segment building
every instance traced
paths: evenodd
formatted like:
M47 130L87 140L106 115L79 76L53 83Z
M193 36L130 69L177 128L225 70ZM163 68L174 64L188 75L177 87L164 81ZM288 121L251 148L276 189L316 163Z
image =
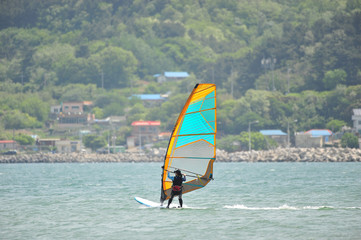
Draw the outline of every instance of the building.
M56 145L56 142L60 140L61 139L37 139L36 142L37 147L38 145L38 150L41 151L54 151Z
M9 150L14 150L18 148L18 145L16 141L12 140L0 140L0 151Z
M169 140L171 137L172 133L170 132L161 132L160 134L159 132L158 139L163 141L164 140Z
M127 141L128 149L134 147L138 146L141 148L146 144L152 143L158 141L158 137L160 132L160 126L161 122L159 121L136 121L131 124L132 128L132 134L131 136L127 138Z
M265 136L267 136L271 138L276 141L279 146L287 146L287 141L288 137L286 133L285 133L280 130L260 130L260 133Z
M327 129L313 129L308 131L305 133L310 133L312 137L321 137L323 138L325 143L326 143L332 140L332 138L331 140L333 134L332 131L331 131Z
M154 77L156 77L159 84L160 83L168 81L175 81L184 79L190 76L187 72L164 72L164 74L155 74Z
M51 106L50 111L50 116L52 119L56 119L60 128L63 127L79 127L77 126L82 125L86 124L94 119L94 115L86 112L90 111L89 110L89 108L92 104L92 101L84 101L80 102L65 102L60 105Z
M295 139L296 141L296 147L303 148L323 147L328 143L332 141L332 135L333 135L332 131L331 131L327 129L311 129L313 130L308 130L310 131L296 133Z
M82 145L80 141L63 140L59 140L54 143L54 144L56 148L56 152L59 153L66 153L81 152L82 148Z
M361 135L361 109L353 109L353 113L352 117L353 123L353 128L357 134Z
M93 124L97 124L102 126L106 126L110 127L114 126L118 127L127 125L126 124L126 116L110 116L104 119L94 119L90 122Z
M150 107L159 106L167 99L168 95L156 94L135 94L131 97L139 98L142 102L145 107Z

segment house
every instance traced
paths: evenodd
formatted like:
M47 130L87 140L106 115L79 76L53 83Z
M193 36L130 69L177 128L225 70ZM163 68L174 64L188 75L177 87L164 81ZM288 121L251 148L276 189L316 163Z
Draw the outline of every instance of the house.
M145 107L152 107L161 105L166 99L167 99L168 95L156 94L134 94L133 93L132 98L139 98L142 102Z
M288 135L280 130L260 130L260 133L265 136L267 136L271 138L277 142L279 146L287 146L287 143Z
M313 129L308 131L305 133L310 133L312 137L317 137L321 136L324 140L324 142L328 142L330 141L333 134L332 131L331 131L327 129Z
M131 136L127 138L127 141L128 149L137 146L141 147L140 148L146 144L152 143L157 141L159 135L161 122L159 121L136 121L131 124L132 128L132 132Z
M16 141L12 140L0 140L0 151L9 150L13 150L18 148L18 145Z
M361 109L353 109L353 113L352 117L353 123L353 128L355 131L356 132L360 135L361 135Z
M82 146L81 141L62 140L61 140L59 140L55 142L56 152L59 153L66 153L81 152Z
M160 134L159 132L158 139L161 140L169 140L172 134L171 132L161 132Z
M51 118L56 119L57 119L59 127L77 127L77 126L86 124L93 119L94 119L94 115L87 112L92 104L92 102L90 101L83 101L81 102L65 102L60 105L51 106L50 111Z
M39 151L53 151L55 149L56 143L56 142L60 140L61 139L37 139L36 141L36 145L38 145Z
M296 133L295 140L296 138L296 147L302 148L323 147L332 140L332 135L333 135L332 131L331 131L327 129L311 129L313 130L308 130L310 131Z
M164 72L164 74L158 74L152 75L157 78L158 83L160 83L168 81L172 81L181 80L186 78L190 76L187 72Z
M60 113L62 108L61 105L54 105L56 106L51 106L50 109L51 114L59 114Z

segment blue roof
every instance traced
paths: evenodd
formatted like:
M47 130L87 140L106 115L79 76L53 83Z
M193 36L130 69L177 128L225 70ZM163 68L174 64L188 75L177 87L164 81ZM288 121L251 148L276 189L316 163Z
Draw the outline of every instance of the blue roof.
M308 131L305 133L310 133L313 137L322 136L330 136L332 135L332 131L331 131L327 129L313 129Z
M167 77L180 78L184 78L189 77L189 74L186 72L164 72L164 76Z
M260 130L260 133L266 136L281 136L288 135L280 130Z
M166 99L159 94L133 94L132 96L140 98L142 100L164 100Z

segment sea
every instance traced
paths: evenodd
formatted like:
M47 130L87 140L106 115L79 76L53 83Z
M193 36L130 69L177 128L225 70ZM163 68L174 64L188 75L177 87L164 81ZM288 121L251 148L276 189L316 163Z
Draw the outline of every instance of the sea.
M216 163L214 165L214 180L202 189L183 195L185 208L150 208L143 206L134 200L135 196L158 202L160 195L161 163L91 163L27 164L0 164L0 239L12 240L21 239L143 239L151 240L156 239L283 239L361 239L361 163ZM179 202L175 197L174 202Z

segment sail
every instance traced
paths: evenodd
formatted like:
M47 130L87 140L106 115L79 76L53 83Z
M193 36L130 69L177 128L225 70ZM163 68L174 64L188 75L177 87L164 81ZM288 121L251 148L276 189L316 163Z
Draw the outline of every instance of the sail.
M178 169L182 171L182 173L187 175L186 180L183 184L183 194L206 186L213 177L213 166L216 156L216 134L217 130L216 117L216 88L215 84L197 84L190 95L178 118L173 130L164 161L162 179L161 201L168 199L171 194L172 180L168 178L168 174L174 176L173 172Z

